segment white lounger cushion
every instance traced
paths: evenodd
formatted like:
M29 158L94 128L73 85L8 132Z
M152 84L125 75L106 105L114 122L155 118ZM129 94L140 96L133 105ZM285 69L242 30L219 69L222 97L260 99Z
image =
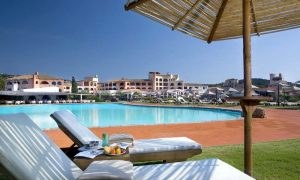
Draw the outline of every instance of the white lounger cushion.
M134 141L134 147L129 149L130 154L136 154L151 153L156 152L175 151L187 150L196 149L201 149L201 145L194 141L186 137L175 137L171 138L164 138L150 139L138 140Z
M208 160L192 161L180 162L176 163L162 164L151 165L141 166L136 166L132 169L134 169L134 179L143 180L153 180L151 179L159 180L168 179L177 180L208 180L206 179L215 180L253 180L253 178L245 174L237 169L222 161L218 159L206 159Z
M118 160L107 160L105 161L95 161L91 164L88 167L80 176L78 179L81 180L103 179L132 179L133 175L133 165L131 162Z
M133 143L134 139L132 135L128 134L113 134L109 136L109 143L111 144L117 142L124 142Z
M86 127L81 124L80 123L76 116L70 111L68 110L61 110L63 111L58 111L54 112L51 116L57 123L60 128L65 128L65 130L70 131L67 133L71 133L72 137L73 135L77 141L80 141L75 143L80 143L81 147L82 146L86 144L89 144L90 141L99 141L101 146L102 140L99 138Z
M154 139L134 140L134 145L129 151L130 154L134 154L153 153L158 152L175 151L186 150L197 149L201 150L201 145L198 143L188 138L184 137L175 137L171 138L162 138ZM83 126L72 112L68 110L64 110L60 111L56 111L50 116L55 119L55 120L63 131L67 131L72 134L75 139L79 140L81 145L87 141L96 140L96 139L101 140L97 136L84 126ZM133 138L130 134L125 136L121 134L120 137L118 135L114 135L111 137L128 138Z
M42 131L29 117L22 113L18 114L10 115L0 115L0 162L4 168L10 172L13 172L14 177L18 179L76 179L83 171L77 167Z

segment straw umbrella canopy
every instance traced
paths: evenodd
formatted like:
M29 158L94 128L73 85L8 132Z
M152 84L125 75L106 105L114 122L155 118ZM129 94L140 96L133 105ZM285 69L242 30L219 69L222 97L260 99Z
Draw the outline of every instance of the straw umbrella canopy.
M251 124L252 114L255 107L259 102L259 99L252 97L251 62L251 35L258 35L296 28L300 26L300 0L129 0L125 6L125 10L132 10L161 23L171 28L182 32L208 42L243 37L243 43L244 85L244 97L240 100L245 116L244 127L245 165L245 172L250 175L252 174L252 155Z

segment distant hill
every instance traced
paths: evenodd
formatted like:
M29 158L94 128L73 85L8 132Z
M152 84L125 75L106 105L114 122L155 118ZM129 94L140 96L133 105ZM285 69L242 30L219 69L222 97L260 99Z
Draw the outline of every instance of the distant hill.
M219 83L215 84L203 84L206 85L209 87L221 87L225 84L223 83Z
M270 81L266 79L256 78L252 78L252 84L258 87L264 88L262 87L268 87ZM242 80L239 80L239 84L243 84L244 82L243 78Z
M295 82L296 84L300 84L300 80Z

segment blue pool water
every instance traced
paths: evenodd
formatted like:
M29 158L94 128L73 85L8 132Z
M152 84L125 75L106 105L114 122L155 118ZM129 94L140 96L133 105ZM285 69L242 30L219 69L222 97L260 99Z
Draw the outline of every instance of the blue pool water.
M81 123L88 127L95 127L102 126L100 127L115 126L138 125L150 125L161 124L180 123L201 122L225 120L230 120L239 119L241 116L241 112L237 111L216 109L196 108L172 107L159 107L137 106L118 104L62 104L60 105L34 105L12 106L0 106L0 114L9 114L22 112L25 113L31 117L37 125L43 129L58 128L55 122L49 115L52 113L59 110L71 110L79 119Z

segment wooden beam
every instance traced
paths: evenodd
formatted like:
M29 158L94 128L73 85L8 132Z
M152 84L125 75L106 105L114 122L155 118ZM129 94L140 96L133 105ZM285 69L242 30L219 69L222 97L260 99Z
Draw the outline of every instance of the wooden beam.
M254 4L253 0L251 0L252 14L252 16L254 24L255 29L258 36L260 36L260 35L259 31L256 17Z
M185 18L189 15L190 15L190 14L200 3L201 2L204 0L197 0L194 4L184 15L184 16L181 17L175 24L172 28L172 30L175 30Z
M223 0L222 4L220 8L216 17L216 19L214 23L209 36L207 42L210 43L212 42L214 35L218 26L223 13L225 8L228 1L229 0Z
M126 11L130 10L136 7L137 6L138 6L150 0L137 0L139 1L135 1L129 4L126 4L124 7Z

